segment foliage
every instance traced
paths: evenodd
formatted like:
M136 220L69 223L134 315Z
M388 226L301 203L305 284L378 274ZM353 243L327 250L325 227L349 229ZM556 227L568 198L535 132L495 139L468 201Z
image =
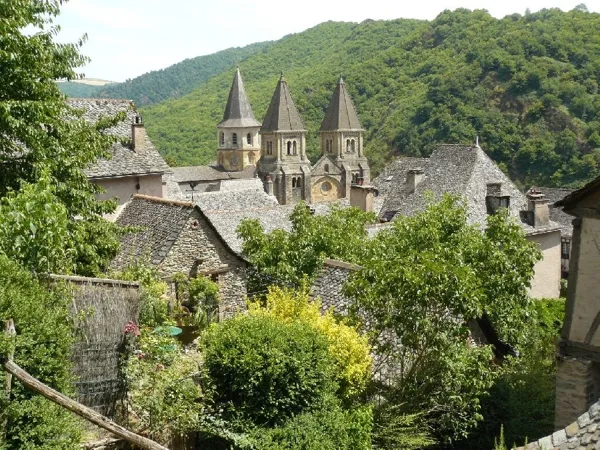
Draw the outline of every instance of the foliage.
M374 413L373 448L376 449L394 450L392 449L405 450L421 450L431 446L436 443L430 436L428 428L424 423L420 414L402 414L400 405L385 403L376 407Z
M72 97L126 98L132 99L140 106L149 105L170 99L183 96L204 83L213 76L231 68L241 61L251 56L267 50L270 46L271 42L263 42L240 47L231 48L208 55L188 59L163 69L144 74L133 79L129 79L122 83L110 84L102 87L94 86L81 87L79 83L59 83L59 86L64 93Z
M359 407L350 411L343 410L333 397L329 396L325 399L323 407L319 408L312 412L304 412L292 418L282 426L270 429L258 428L251 435L251 441L257 450L371 450L372 415L369 407Z
M457 449L472 449L489 448L493 446L492 436L497 435L501 423L507 442L522 445L526 440L533 441L554 432L555 378L555 350L565 313L565 299L538 299L533 304L533 310L529 318L529 324L526 328L527 335L518 358L510 358L501 368L499 376L487 397L482 400L482 414L484 419L468 439L456 445Z
M540 251L527 240L521 227L509 217L505 209L489 218L484 232L477 226L468 226L466 206L456 197L444 195L438 203L430 202L426 210L411 217L399 217L390 229L380 231L363 249L362 270L356 271L347 284L345 293L356 301L352 308L357 316L367 318L376 354L382 355L383 367L393 367L393 390L385 394L393 403L405 405L407 413L424 412L440 437L450 443L465 435L481 420L480 399L492 385L496 374L491 364L492 354L488 347L474 347L468 344L468 322L486 315L504 340L518 347L523 340L531 304L527 291L535 264L540 258Z
M336 389L326 340L308 325L299 322L285 323L269 316L238 316L210 328L202 340L206 381L212 400L222 411L222 416L228 421L243 424L252 423L259 426L270 426L282 424L291 417L311 408L327 393Z
M334 374L340 387L340 396L346 400L353 399L363 393L371 376L372 359L370 355L370 347L365 336L360 335L354 328L335 319L332 310L322 314L320 301L313 301L309 298L308 289L297 291L272 287L266 297L266 303L264 307L259 302L249 303L249 315L260 317L271 317L287 323L301 322L309 325L316 331L326 337L328 345L329 355L335 366Z
M243 240L243 252L252 264L253 268L249 275L249 294L265 293L269 285L276 284L282 286L295 287L315 277L326 257L354 261L360 258L367 235L364 225L375 222L375 214L365 213L356 208L334 208L327 216L313 215L302 201L295 208L290 217L292 228L290 232L278 229L266 234L258 220L243 220L238 229L238 233Z
M179 343L163 329L143 328L137 340L130 333L130 339L135 339L131 348L133 355L128 359L125 373L129 391L129 416L135 430L155 440L166 443L175 434L193 431L199 428L202 405L200 401L202 394L197 379L199 373L200 355L193 352L183 352Z
M72 299L58 286L52 290L40 283L28 272L0 254L0 325L10 318L14 320L17 333L16 340L9 340L0 332L0 355L7 355L9 348L13 348L15 362L37 379L68 395L73 393L70 369L70 353L73 340L72 324L69 318L69 305ZM2 442L4 434L0 432L0 448L11 450L23 449L70 450L77 447L80 439L80 431L71 413L33 393L17 381L13 379L11 397L8 403L3 390L0 396L0 423L7 421L7 440Z
M78 54L82 41L75 44L59 44L53 41L58 30L52 22L63 2L56 0L41 2L32 2L28 0L0 0L0 19L3 25L0 31L0 78L12 82L0 84L0 183L0 199L9 195L13 213L20 214L16 208L26 206L27 202L9 193L25 190L31 193L39 179L45 177L43 188L50 192L41 192L41 196L52 196L51 212L68 218L66 239L63 246L65 251L70 253L74 263L72 270L83 275L95 275L101 272L118 250L115 225L102 220L102 214L115 208L114 202L98 202L95 195L100 189L89 182L83 170L99 157L105 156L115 138L103 132L123 116L110 118L93 125L82 119L81 113L70 108L54 81L58 79L73 79L77 77L75 70L88 60ZM27 241L31 232L22 238Z
M155 267L141 262L137 262L120 272L112 272L111 278L129 281L136 281L140 283L140 300L141 304L140 313L140 324L143 326L153 327L169 323L171 322L169 311L169 301L167 295L168 286L165 282L161 280Z
M177 297L181 307L180 316L181 321L188 322L202 330L206 329L209 325L218 319L219 291L219 284L202 275L190 278L185 273L177 273L172 277L172 281L176 283L177 289Z
M472 143L476 134L491 157L523 185L578 185L600 174L600 100L598 70L600 62L600 36L593 31L600 27L600 15L576 8L568 12L553 9L496 19L484 10L445 10L432 21L400 20L353 23L326 22L301 33L287 36L241 62L241 68L250 100L259 119L264 116L281 70L285 72L292 94L308 130L307 149L313 162L320 153L317 130L323 118L339 73L343 74L366 131L365 145L372 169L377 173L392 154L427 156L436 143ZM164 155L175 157L183 165L207 163L214 160L214 127L223 111L232 77L232 69L224 69L184 96L142 109L150 137Z

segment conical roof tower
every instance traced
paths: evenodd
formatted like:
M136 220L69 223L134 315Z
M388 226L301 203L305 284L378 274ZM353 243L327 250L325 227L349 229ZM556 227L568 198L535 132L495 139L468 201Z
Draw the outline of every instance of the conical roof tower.
M253 127L262 125L255 119L253 111L245 91L239 68L237 68L234 76L227 103L222 120L217 127L228 128Z
M282 74L272 98L261 128L261 132L292 131L305 131L305 128L297 109L291 97L290 91L286 81Z
M323 121L321 125L320 131L355 130L363 130L350 97L346 89L343 78L340 76L337 85Z

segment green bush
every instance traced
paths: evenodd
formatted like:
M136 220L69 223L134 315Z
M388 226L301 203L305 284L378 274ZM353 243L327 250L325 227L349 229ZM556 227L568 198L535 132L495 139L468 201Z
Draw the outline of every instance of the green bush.
M58 286L52 291L40 283L30 274L15 263L0 254L0 325L10 318L14 319L17 335L16 340L8 340L0 331L0 356L5 355L10 348L14 348L14 361L32 375L55 389L68 395L73 393L70 358L73 335L68 306L72 299ZM4 434L0 432L0 448L7 450L19 449L70 450L76 448L80 438L80 431L72 414L29 390L14 379L10 399L5 398L4 391L0 388L0 425L7 421L6 441L2 442Z
M289 418L311 408L327 393L335 389L332 370L333 364L329 357L326 339L306 323L284 323L270 317L239 316L209 329L203 338L206 383L212 394L212 399L216 406L222 409L222 414L225 420L250 422L258 426L272 426L282 424Z

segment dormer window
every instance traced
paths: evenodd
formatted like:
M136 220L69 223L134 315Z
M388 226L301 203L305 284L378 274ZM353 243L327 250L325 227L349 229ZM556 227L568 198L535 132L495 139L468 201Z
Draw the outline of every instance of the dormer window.
M486 198L487 211L489 215L493 215L497 213L500 208L509 208L510 204L510 196L492 196L488 195Z
M234 133L232 135L232 141L233 145L237 145L238 144L238 140L237 135L238 134Z

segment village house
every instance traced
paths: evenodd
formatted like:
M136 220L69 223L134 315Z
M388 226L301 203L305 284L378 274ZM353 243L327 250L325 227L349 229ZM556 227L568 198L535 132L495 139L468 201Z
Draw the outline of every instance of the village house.
M199 207L189 202L166 199L136 194L126 205L117 220L118 225L139 227L139 231L125 234L121 239L122 250L112 263L113 269L119 270L134 263L148 263L156 267L162 277L169 278L178 273L183 273L191 278L200 275L208 276L219 284L222 300L219 306L219 318L228 317L240 309L245 308L247 262L223 239L210 220Z
M67 103L72 107L82 111L84 118L93 123L97 122L103 118L110 118L121 112L125 112L126 118L107 132L119 137L119 142L115 143L110 150L110 159L99 159L93 164L84 171L91 182L103 188L106 192L98 194L99 200L115 199L120 209L135 194L141 194L159 197L165 196L167 187L165 175L170 173L170 168L152 144L146 133L144 125L132 101L120 99L95 99L69 98Z
M478 145L472 146L451 145L445 144L439 146L429 158L416 158L402 157L392 162L373 182L383 199L383 205L379 213L381 220L390 221L399 216L413 214L425 209L427 204L427 192L431 192L437 200L445 193L461 196L466 202L469 223L484 226L488 215L493 214L501 207L507 208L510 214L523 228L529 241L537 242L544 258L535 265L535 273L529 293L533 298L558 298L560 293L561 227L550 219L548 201L541 192L524 195L485 153Z

